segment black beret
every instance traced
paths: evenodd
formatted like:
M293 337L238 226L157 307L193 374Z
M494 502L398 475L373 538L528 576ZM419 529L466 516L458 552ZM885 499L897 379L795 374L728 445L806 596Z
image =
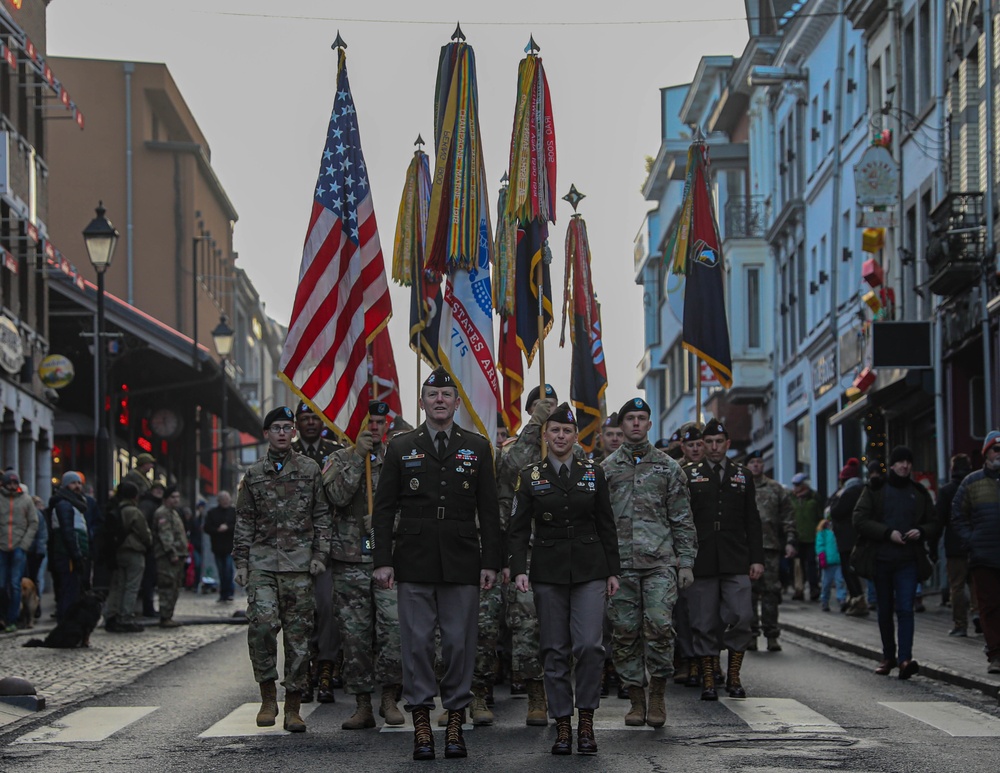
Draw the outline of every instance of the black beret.
M369 402L369 408L368 410L369 416L386 416L389 412L389 408L388 404L382 401L373 400Z
M618 425L620 426L627 412L645 412L647 416L651 416L651 410L648 404L642 398L636 397L626 402L618 411Z
M442 367L439 367L430 373L423 383L423 386L442 387L456 387L455 383L448 371Z
M658 449L664 449L668 446L671 441L667 439L662 438L655 441L654 447Z
M681 435L680 430L677 430L670 436L669 441L670 443L681 442Z
M177 493L177 488L171 486L164 489L163 499L167 499Z
M618 413L614 412L608 416L604 423L603 427L615 427L619 426L618 417Z
M682 441L686 442L689 441L700 440L702 437L702 433L696 426L692 425L684 430L681 436Z
M525 403L526 409L539 399L540 391L539 386L535 386L528 393ZM545 388L545 397L548 399L558 399L556 392L550 384L546 383Z
M296 416L304 414L313 414L315 413L310 405L305 402L300 400L300 401L296 409Z
M711 435L723 435L728 438L728 433L724 425L718 420L713 418L708 421L702 432L702 438Z
M754 450L749 452L747 456L747 461L754 459L762 459L764 454L759 450Z
M549 416L547 421L562 424L568 424L577 425L576 417L569 404L564 402L557 407Z
M285 420L293 421L295 417L290 408L286 406L279 406L267 413L263 422L263 429L266 430L276 421Z

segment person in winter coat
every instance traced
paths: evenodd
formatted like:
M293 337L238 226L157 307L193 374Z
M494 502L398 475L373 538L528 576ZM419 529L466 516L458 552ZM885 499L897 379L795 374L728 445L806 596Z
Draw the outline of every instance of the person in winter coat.
M86 515L88 504L83 495L83 480L77 472L69 471L62 476L60 487L50 499L48 511L49 517L49 567L53 577L56 600L56 616L58 621L62 620L70 606L77 600L89 577L90 544Z
M21 490L18 474L9 470L0 477L0 507L2 522L2 532L0 536L0 593L9 588L7 595L8 603L2 619L4 633L16 632L21 602L21 580L25 573L27 554L38 529L38 515L30 496Z
M970 610L974 620L978 620L978 607L969 569L968 552L951 521L951 513L954 500L961 483L972 471L972 462L967 454L960 453L953 456L950 463L951 480L940 488L936 504L937 515L940 521L945 524L944 537L944 552L947 564L948 591L951 599L953 626L949 632L950 636L963 637L967 636Z
M110 632L125 633L141 632L145 629L134 620L135 607L145 567L145 555L152 543L152 536L144 515L137 505L138 487L132 482L126 480L119 484L116 494L116 505L120 514L121 529L120 540L115 552L115 567L111 576L109 592L105 607L105 629Z
M989 662L988 673L1000 674L1000 431L992 430L986 437L983 448L984 467L964 478L953 501L951 521L964 545L969 551L969 565L975 584L975 590L979 605L980 620L986 642L986 655Z
M857 458L852 457L848 459L839 474L839 487L829 500L824 514L831 522L837 549L841 557L841 569L848 596L846 614L853 616L867 616L869 612L865 589L861 581L851 568L848 559L856 541L856 534L853 524L853 512L864 486L861 474L861 464Z
M841 558L831 521L825 518L818 525L815 538L815 551L821 576L821 590L820 599L822 611L830 612L829 604L831 588L836 587L836 600L841 606L841 612L846 610L846 588L841 568Z
M853 522L858 534L858 543L852 556L852 566L860 576L875 580L878 619L883 649L883 659L875 670L875 674L888 675L899 664L899 679L907 679L919 672L919 665L912 655L914 628L914 603L918 582L929 578L933 570L925 545L936 540L940 527L931 498L925 487L910 478L914 456L908 447L896 446L888 459L889 472L883 485L865 487L855 508ZM898 627L898 657L896 640Z

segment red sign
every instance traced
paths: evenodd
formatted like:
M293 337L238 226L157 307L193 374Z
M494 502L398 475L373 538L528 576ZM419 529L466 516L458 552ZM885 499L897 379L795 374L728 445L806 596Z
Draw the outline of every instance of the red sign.
M26 232L28 237L36 244L39 242L39 234L36 226L29 222L26 226Z
M63 87L61 87L60 98L63 105L68 108L71 102L69 92Z
M54 77L51 69L46 63L43 67L43 76L50 85L54 86Z
M77 109L74 112L74 118L77 124L81 130L85 128L85 121L82 112Z
M46 240L44 250L44 254L50 261L54 261L55 259L56 252L54 247L50 241Z
M14 274L18 274L18 263L16 258L9 252L3 249L3 262L5 267Z
M26 37L25 40L24 49L29 58L33 60L37 60L37 51L35 46L31 40Z
M2 46L4 59L10 68L16 70L17 68L17 58L12 49L6 46Z
M66 259L60 255L59 258L59 267L62 272L68 276L73 276L73 268L70 262Z
M714 372L706 362L699 360L699 364L701 373L701 381L703 385L717 385L719 382Z
M85 290L85 281L82 275L78 273L75 278L75 283L77 287L81 290Z

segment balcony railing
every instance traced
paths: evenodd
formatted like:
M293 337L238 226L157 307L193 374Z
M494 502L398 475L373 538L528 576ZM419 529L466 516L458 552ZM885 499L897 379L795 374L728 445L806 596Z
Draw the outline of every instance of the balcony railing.
M730 196L725 206L725 239L738 239L763 238L766 231L766 197L761 195Z
M982 192L950 193L931 215L926 258L932 275L929 283L931 291L937 295L952 296L974 285L979 278L985 253L986 233L984 214L984 196Z

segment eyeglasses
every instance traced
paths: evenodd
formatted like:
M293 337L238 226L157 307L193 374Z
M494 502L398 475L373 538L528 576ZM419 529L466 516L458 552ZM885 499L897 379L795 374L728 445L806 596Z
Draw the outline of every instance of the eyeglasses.
M272 426L268 429L275 434L290 434L294 429L294 425L270 425Z

